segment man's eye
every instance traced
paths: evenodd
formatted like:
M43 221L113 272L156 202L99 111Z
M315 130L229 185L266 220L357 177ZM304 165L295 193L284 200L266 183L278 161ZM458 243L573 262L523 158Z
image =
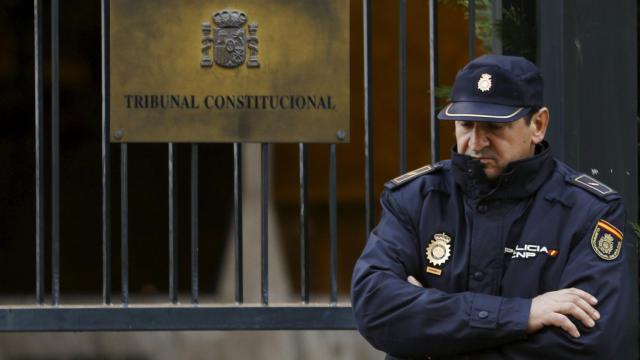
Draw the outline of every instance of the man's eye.
M500 123L490 122L489 125L490 129L495 130L497 130L502 129L506 127L506 124L504 123Z

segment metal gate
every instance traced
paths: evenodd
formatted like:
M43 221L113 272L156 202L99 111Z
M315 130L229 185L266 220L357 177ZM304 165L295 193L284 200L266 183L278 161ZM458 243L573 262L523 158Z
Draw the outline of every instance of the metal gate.
M235 303L201 303L199 295L198 252L198 144L191 144L191 304L178 304L176 253L177 249L175 143L167 144L168 160L167 166L169 214L168 232L169 240L169 295L166 304L138 304L129 302L128 221L128 147L126 143L120 145L120 180L121 295L119 300L112 299L112 231L112 212L111 155L109 138L110 116L108 106L109 48L108 9L110 0L102 0L102 137L101 154L102 216L101 238L102 248L102 306L63 304L60 299L60 185L59 12L59 0L51 0L51 120L51 149L45 149L44 80L43 50L47 40L43 38L43 0L34 0L35 106L35 138L36 256L35 298L32 305L12 305L0 307L0 331L74 331L141 330L324 329L355 329L350 304L338 302L337 272L337 257L336 144L329 145L330 278L331 282L329 298L325 303L312 303L309 295L308 236L308 185L307 144L299 143L299 209L301 280L300 304L274 304L269 301L268 254L269 158L270 144L261 144L261 245L261 304L244 304L243 287L243 256L242 215L242 144L234 143L233 198L233 213L235 265ZM373 184L374 147L373 142L371 39L371 0L363 0L365 94L364 125L354 122L354 126L364 126L365 190L366 227L362 233L364 237L375 224L375 204ZM406 128L407 0L399 0L400 59L400 173L407 171ZM430 21L430 77L431 94L435 94L437 66L436 0L429 2ZM431 95L431 155L434 162L439 158L438 124L435 120L436 98ZM475 39L474 0L470 0L469 39ZM51 159L51 189L45 189L45 156ZM51 276L50 303L45 303L45 276ZM51 229L45 229L45 215L49 210L51 218ZM46 239L50 239L51 253L45 254ZM51 209L45 209L45 198L50 195ZM51 268L45 269L45 256L50 256ZM473 46L470 40L470 56L473 57Z

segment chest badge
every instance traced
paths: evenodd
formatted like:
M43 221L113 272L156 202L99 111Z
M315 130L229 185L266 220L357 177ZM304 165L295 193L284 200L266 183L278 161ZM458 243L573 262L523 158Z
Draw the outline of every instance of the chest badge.
M431 265L438 267L442 265L450 258L451 252L451 237L444 233L434 234L433 238L429 244L426 249L426 256L429 263ZM435 268L428 266L426 271L433 274L437 275L441 275L441 269Z

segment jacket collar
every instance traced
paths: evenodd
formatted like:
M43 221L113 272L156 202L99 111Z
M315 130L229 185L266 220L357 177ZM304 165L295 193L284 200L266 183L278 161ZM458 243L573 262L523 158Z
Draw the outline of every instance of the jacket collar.
M491 199L518 199L528 197L535 193L551 174L555 166L548 143L544 141L536 146L535 155L524 159L509 163L493 185L486 176L481 162L469 156L458 153L455 145L452 150L452 170L455 181L461 188L465 195L474 200Z

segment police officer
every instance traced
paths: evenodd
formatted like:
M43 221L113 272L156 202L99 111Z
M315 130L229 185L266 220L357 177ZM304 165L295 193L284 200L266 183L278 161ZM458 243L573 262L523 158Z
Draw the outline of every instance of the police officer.
M525 58L488 55L473 60L458 73L453 87L452 102L439 113L439 119L455 121L456 146L452 149L451 159L417 169L388 182L381 197L382 215L355 266L352 282L352 302L358 329L373 346L387 353L387 359L422 358L521 359L614 359L624 332L625 308L632 306L631 290L625 287L631 274L623 272L622 246L625 217L620 196L613 189L593 178L577 172L551 156L549 144L543 140L549 120L549 110L543 106L543 82L538 68Z

